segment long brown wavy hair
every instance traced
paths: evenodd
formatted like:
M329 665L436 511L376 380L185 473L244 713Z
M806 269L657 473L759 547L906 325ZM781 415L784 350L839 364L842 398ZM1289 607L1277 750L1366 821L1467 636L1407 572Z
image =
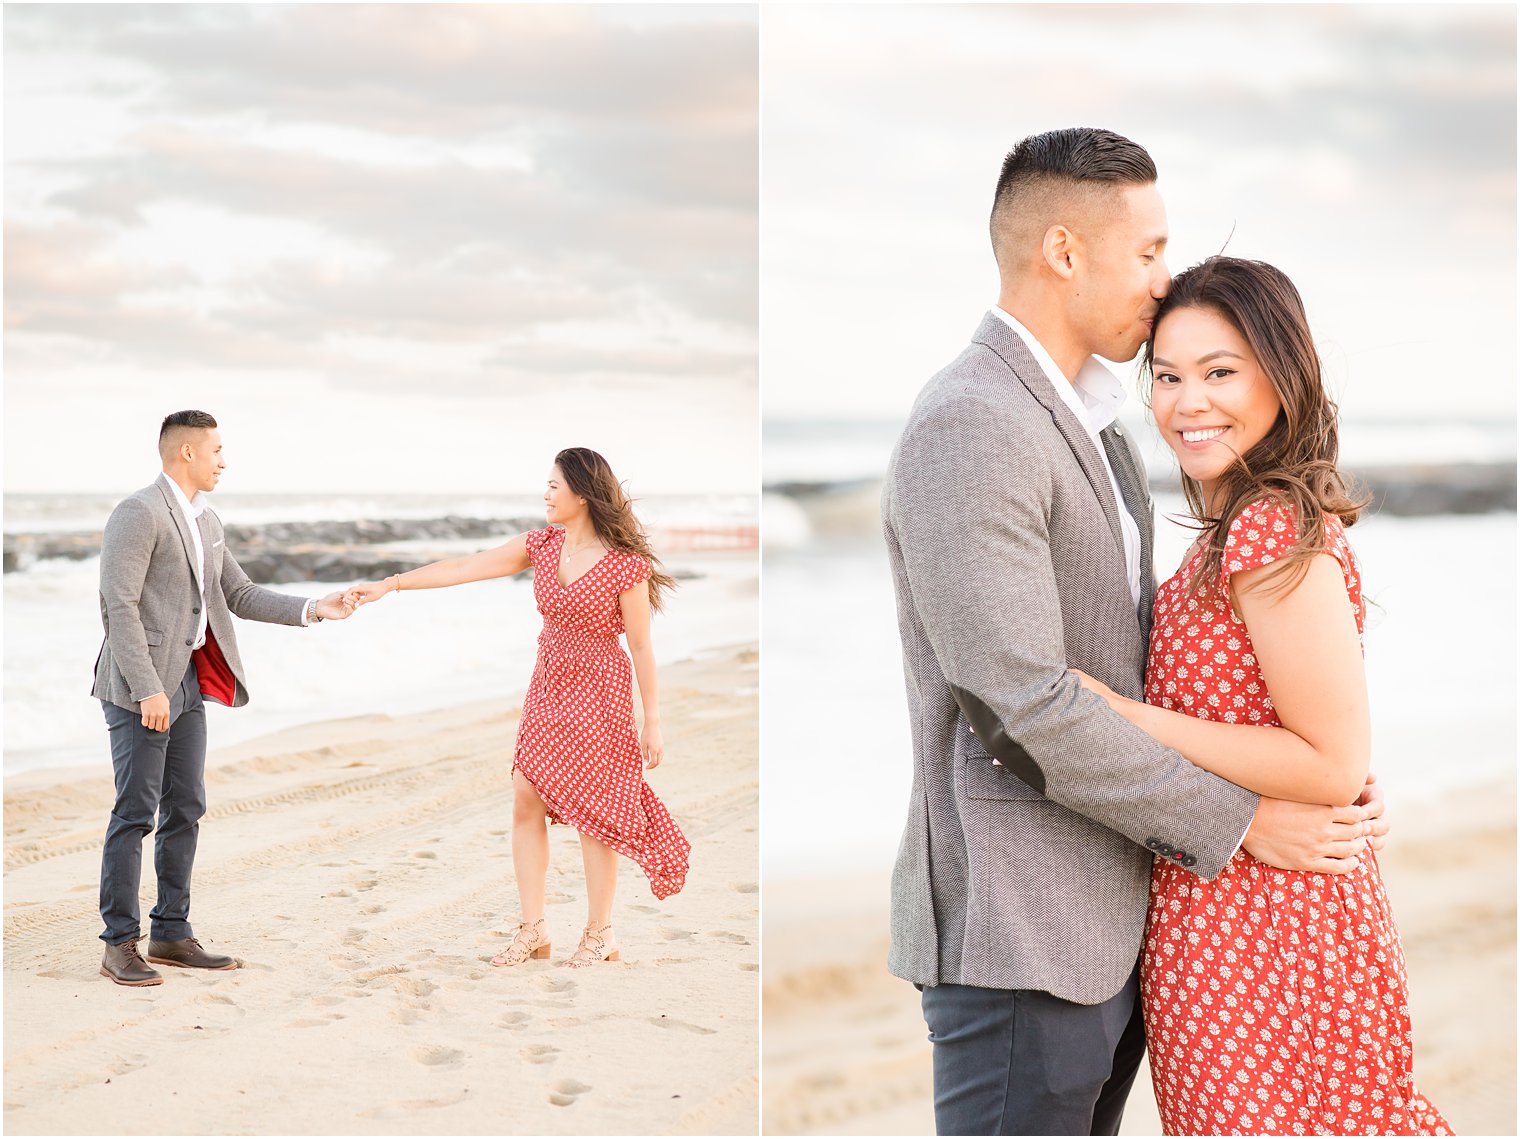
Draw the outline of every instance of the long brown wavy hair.
M1327 395L1301 296L1286 274L1263 262L1220 255L1211 257L1179 274L1158 310L1144 354L1146 378L1153 374L1155 336L1170 313L1191 307L1211 312L1228 322L1243 337L1277 394L1282 407L1266 436L1233 462L1219 478L1217 515L1210 512L1200 484L1183 473L1183 492L1196 526L1205 537L1205 553L1187 588L1194 595L1221 576L1228 527L1245 507L1266 497L1292 509L1297 520L1297 539L1290 552L1274 563L1268 574L1273 592L1291 592L1307 573L1309 560L1326 549L1325 516L1334 515L1346 526L1354 525L1367 501L1338 469L1337 405Z
M588 448L572 447L559 451L554 460L572 493L585 500L595 532L600 540L609 547L638 555L649 563L652 571L647 583L651 610L658 613L663 607L662 592L676 588L676 580L661 568L661 561L653 552L643 527L633 512L632 503L602 455Z

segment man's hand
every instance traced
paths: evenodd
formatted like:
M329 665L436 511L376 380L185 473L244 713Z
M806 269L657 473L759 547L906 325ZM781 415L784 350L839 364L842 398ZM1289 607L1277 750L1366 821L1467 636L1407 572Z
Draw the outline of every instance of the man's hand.
M1386 804L1381 786L1376 785L1377 775L1369 771L1363 791L1356 801L1356 805L1367 809L1367 843L1374 851L1381 851L1384 847L1390 826L1384 814Z
M1367 849L1368 808L1357 805L1336 808L1299 803L1263 797L1242 844L1245 850L1260 861L1281 869L1338 874L1354 870L1362 853Z
M318 601L315 609L316 615L325 620L342 620L351 615L355 608L354 602L342 591L338 591L324 597Z
M162 732L168 730L171 712L170 700L165 693L158 693L140 702L140 708L143 726L149 730Z

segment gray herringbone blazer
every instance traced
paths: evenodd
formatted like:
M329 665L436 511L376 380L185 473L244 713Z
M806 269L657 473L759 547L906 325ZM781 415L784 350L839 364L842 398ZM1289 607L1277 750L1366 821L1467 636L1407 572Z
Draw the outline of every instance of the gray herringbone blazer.
M142 700L159 692L173 694L188 668L199 620L200 595L193 567L194 547L186 519L164 474L155 483L128 496L113 511L104 530L100 567L100 603L105 639L96 663L92 696L136 712ZM233 707L247 703L248 695L231 617L299 626L306 598L278 593L253 584L226 548L222 523L208 507L201 517L208 626L237 681Z
M1116 424L1101 434L1126 502L1141 530L1143 597L1137 611L1126 579L1121 533L1111 485L1092 441L1013 330L989 312L968 348L921 391L892 458L883 493L883 518L896 592L914 755L911 801L893 877L890 970L908 981L1040 990L1087 1005L1112 997L1128 979L1140 952L1154 850L1212 878L1236 850L1259 801L1257 796L1199 769L1125 721L1064 671L1078 667L1127 697L1141 697L1153 592L1151 506L1138 453Z

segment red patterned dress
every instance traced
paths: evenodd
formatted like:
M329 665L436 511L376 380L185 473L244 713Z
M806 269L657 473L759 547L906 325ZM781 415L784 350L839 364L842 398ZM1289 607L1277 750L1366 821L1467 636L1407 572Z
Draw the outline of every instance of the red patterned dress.
M681 890L687 873L690 845L644 779L642 758L633 714L630 659L618 638L625 631L617 595L651 577L648 561L631 552L613 549L567 587L559 584L558 569L565 531L554 526L527 533L536 604L544 618L537 657L518 728L513 770L522 772L549 809L551 822L569 825L635 861L648 876L654 896L663 899Z
M1346 876L1284 871L1265 865L1241 850L1210 883L1161 858L1155 863L1140 983L1151 1069L1164 1130L1170 1135L1279 1134L1409 1135L1452 1134L1443 1117L1414 1087L1405 960L1375 859L1370 853ZM1220 579L1194 599L1186 591L1201 550L1158 590L1147 671L1146 702L1198 717L1241 724L1280 725L1246 632L1224 592L1230 575L1268 564L1288 552L1296 538L1292 509L1263 500L1245 509L1229 527ZM1361 632L1361 590L1358 566L1338 519L1326 518L1327 551L1338 559Z

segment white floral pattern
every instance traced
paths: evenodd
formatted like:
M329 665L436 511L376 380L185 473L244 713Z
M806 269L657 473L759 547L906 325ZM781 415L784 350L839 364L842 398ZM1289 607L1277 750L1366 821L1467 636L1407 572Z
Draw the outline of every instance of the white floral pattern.
M1239 851L1215 880L1207 882L1161 858L1155 862L1141 979L1150 1066L1164 1130L1168 1135L1452 1134L1442 1115L1414 1088L1405 961L1374 855L1347 876L1280 871ZM1146 701L1201 718L1267 726L1279 724L1244 627L1227 600L1228 576L1272 562L1290 551L1297 537L1292 509L1263 500L1242 511L1228 530L1222 575L1194 598L1186 593L1200 551L1158 590L1147 672ZM1338 519L1326 519L1326 547L1342 564L1348 596L1362 630L1361 584L1357 564Z
M614 549L568 586L561 586L557 573L565 531L552 526L528 533L527 544L534 571L533 591L544 625L538 639L538 654L519 723L513 767L530 781L549 809L551 822L568 824L635 861L648 876L654 896L663 899L681 890L687 873L690 844L643 778L643 763L632 708L630 659L617 638L624 630L618 594L650 578L648 561L631 552Z

